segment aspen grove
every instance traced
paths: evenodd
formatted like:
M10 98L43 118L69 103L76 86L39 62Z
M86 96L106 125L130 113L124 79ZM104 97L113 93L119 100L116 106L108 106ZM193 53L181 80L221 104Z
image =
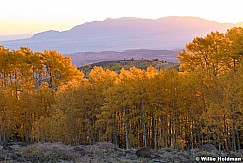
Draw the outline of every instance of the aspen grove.
M0 141L10 140L32 142L62 142L66 144L93 144L97 142L111 142L120 147L125 149L143 147L149 147L154 149L167 148L184 148L189 149L198 147L203 144L210 143L223 150L239 150L243 148L243 28L232 28L225 33L213 32L204 37L198 37L193 39L178 56L180 67L179 72L174 69L164 69L158 70L150 66L145 71L134 67L128 70L121 69L120 73L96 67L91 71L88 78L84 78L84 74L73 66L70 59L53 50L41 52L34 52L24 46L18 50L9 50L0 45Z

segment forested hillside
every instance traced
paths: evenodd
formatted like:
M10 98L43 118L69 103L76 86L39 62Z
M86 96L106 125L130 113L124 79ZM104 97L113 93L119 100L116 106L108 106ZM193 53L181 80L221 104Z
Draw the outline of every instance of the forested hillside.
M178 63L168 62L163 60L161 61L157 59L143 59L145 58L135 60L135 59L131 58L133 59L127 60L123 59L125 60L111 61L106 61L89 64L79 67L78 69L84 73L85 77L88 77L91 71L94 67L101 67L105 70L110 69L108 70L114 71L118 73L120 73L120 71L123 67L126 70L128 70L133 67L135 66L135 67L146 71L147 67L151 66L156 69L159 70L165 68L174 68L178 70L179 69L179 65Z
M182 73L172 69L168 70L164 69L157 70L151 66L144 70L133 67L128 70L121 69L119 74L109 70L104 70L100 67L94 67L90 73L89 78L84 78L84 74L73 67L69 58L64 57L55 51L33 52L27 48L22 48L18 50L10 50L0 46L0 140L7 140L37 142L62 142L68 144L91 144L104 141L111 142L120 147L128 149L145 146L156 149L168 147L175 148L194 148L206 143L211 143L224 150L238 150L243 148L243 44L243 28L232 28L225 34L213 32L202 38L200 37L187 44L185 50L179 53L178 57Z

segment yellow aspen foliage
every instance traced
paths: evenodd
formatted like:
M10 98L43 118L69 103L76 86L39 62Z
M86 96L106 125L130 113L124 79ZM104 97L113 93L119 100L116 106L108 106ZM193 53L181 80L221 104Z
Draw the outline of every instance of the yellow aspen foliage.
M8 140L32 142L60 141L67 144L78 145L92 144L104 141L112 142L117 146L124 149L143 147L149 147L156 150L162 148L197 148L206 143L213 143L218 149L238 151L242 149L243 135L243 82L242 41L243 35L242 28L232 28L225 33L213 32L203 37L197 37L192 42L187 44L185 50L179 53L178 57L182 71L178 72L174 69L163 69L159 71L151 66L144 70L134 67L126 71L123 67L118 73L98 67L94 67L88 78L83 78L84 76L76 67L72 66L70 59L53 50L41 52L32 52L28 47L23 47L17 50L9 50L0 45L0 140Z
M228 56L229 50L229 40L224 34L217 32L212 32L203 38L201 37L197 37L193 39L193 41L186 45L186 49L182 52L179 52L178 58L180 63L181 63L180 68L185 71L189 71L190 72L196 70L200 70L204 72L209 75L213 75L216 76L222 72L222 71L227 70L230 59Z

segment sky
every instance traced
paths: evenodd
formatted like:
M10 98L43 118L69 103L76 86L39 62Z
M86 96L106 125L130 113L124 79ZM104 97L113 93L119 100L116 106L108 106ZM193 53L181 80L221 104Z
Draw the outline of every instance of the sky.
M168 16L191 16L200 17L209 20L226 23L233 23L242 22L243 20L242 12L243 0L0 0L0 40L27 36L47 30L55 30L62 31L70 29L77 25L96 20L101 21L107 18L133 17L155 19Z

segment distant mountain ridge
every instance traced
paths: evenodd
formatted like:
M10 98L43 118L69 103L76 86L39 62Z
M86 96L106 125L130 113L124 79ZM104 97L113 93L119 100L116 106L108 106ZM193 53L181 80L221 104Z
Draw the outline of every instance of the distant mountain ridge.
M52 30L39 33L28 39L0 42L0 45L4 45L6 48L17 49L21 46L28 46L34 51L42 51L45 49L54 49L64 54L69 54L79 52L84 52L91 51L95 52L106 51L123 51L129 49L156 49L160 50L165 49L173 49L184 48L186 43L190 41L195 37L199 36L203 36L212 31L226 32L226 30L235 26L235 24L225 23L219 23L214 21L210 21L195 17L183 17L171 16L154 20L150 19L131 18L129 17L114 19L109 18L103 21L97 21L89 22L76 26L69 30L61 32Z
M134 50L128 50L121 52L113 51L93 52L80 52L68 55L72 60L74 65L76 65L78 67L83 66L87 64L98 63L96 62L107 61L127 60L136 59L134 60L139 60L143 58L146 59L146 58L151 59L157 59L162 61L163 60L168 62L172 62L176 63L177 61L176 57L178 54L178 50L153 50L141 49L138 49Z

